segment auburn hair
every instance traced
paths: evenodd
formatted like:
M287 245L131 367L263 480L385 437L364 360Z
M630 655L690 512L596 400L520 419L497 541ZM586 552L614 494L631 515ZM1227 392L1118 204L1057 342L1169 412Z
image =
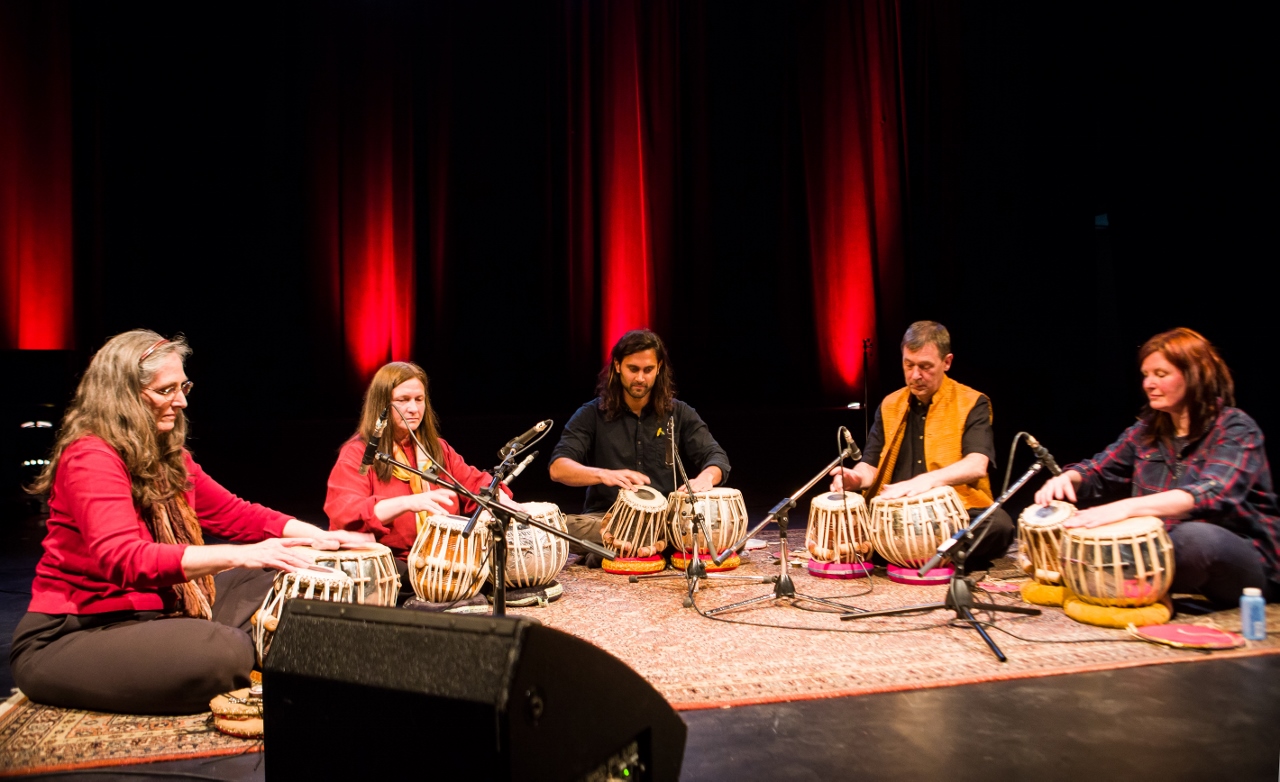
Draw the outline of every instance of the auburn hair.
M1182 373L1186 387L1186 401L1189 418L1188 438L1195 439L1206 433L1224 406L1235 406L1234 383L1229 369L1212 344L1205 337L1191 329L1181 327L1153 336L1140 348L1138 356L1139 366L1150 356L1157 352ZM1147 404L1139 416L1147 425L1147 442L1162 441L1171 446L1176 433L1176 425L1170 414L1152 409Z

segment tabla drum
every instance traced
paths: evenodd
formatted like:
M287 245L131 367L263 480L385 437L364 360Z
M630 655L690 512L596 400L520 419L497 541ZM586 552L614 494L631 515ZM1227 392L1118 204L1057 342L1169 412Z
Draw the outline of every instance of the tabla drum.
M633 490L620 489L616 502L602 520L602 538L604 545L617 551L618 558L603 560L602 569L610 573L627 575L657 572L666 568L662 555L667 543L667 499L650 486L640 486Z
M940 545L969 523L968 515L957 492L951 486L942 486L917 495L890 499L875 497L871 504L871 526L874 548L891 563L887 568L889 578L899 583L916 584L945 584L955 572L951 567L936 568L922 577L917 574L916 570L933 556Z
M555 577L566 564L568 555L568 541L537 527L517 523L510 526L507 535L506 585L515 588L542 586L553 583ZM567 531L565 516L554 503L524 503L525 511L536 520L560 530Z
M717 566L711 560L711 556L737 545L746 533L748 519L742 492L725 486L691 494L673 491L668 497L667 517L669 538L677 550L672 556L672 566L678 569L686 568L695 546L708 571L721 571L734 569L741 564L740 556L733 554ZM693 541L692 525L695 511L702 514L704 529ZM707 543L708 536L715 551L708 552Z
M351 578L341 571L334 568L320 565L313 565L307 568L291 572L282 572L277 575L261 606L252 619L254 641L258 664L263 665L286 601L297 598L342 603L354 603L355 585Z
M1061 570L1065 586L1082 601L1098 606L1135 608L1152 605L1168 591L1174 575L1173 546L1162 521L1155 517L1141 516L1093 528L1076 527L1064 529L1061 556Z
M868 576L874 567L869 560L872 548L870 540L870 522L865 501L860 494L853 492L831 492L812 498L805 541L810 557L807 570L813 575L826 578L859 578Z
M1018 519L1018 566L1036 581L1046 585L1061 585L1060 557L1063 522L1073 516L1076 510L1074 505L1066 502L1054 500L1048 506L1032 505L1025 509Z
M357 604L395 607L400 587L400 578L390 547L374 542L351 545L344 545L341 549L333 551L323 551L308 547L297 547L294 551L310 559L317 564L334 568L343 572L351 578L354 583L355 600Z
M432 515L425 518L407 560L410 582L417 597L426 602L444 603L467 599L477 594L489 576L490 566L487 555L491 533L483 515L468 538L460 535L470 519L461 516L447 515Z

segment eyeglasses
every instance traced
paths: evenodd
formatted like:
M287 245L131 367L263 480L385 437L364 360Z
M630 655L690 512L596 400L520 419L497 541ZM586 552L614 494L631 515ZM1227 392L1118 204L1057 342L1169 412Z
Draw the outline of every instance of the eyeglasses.
M189 395L193 386L193 381L188 380L180 384L175 384L163 389L155 389L144 387L144 390L148 391L162 398L167 399L174 397L177 392L181 391L184 396Z

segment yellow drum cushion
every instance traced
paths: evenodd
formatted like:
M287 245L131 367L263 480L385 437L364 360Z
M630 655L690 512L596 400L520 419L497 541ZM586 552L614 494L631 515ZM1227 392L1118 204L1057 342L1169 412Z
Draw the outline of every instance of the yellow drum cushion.
M1161 602L1143 607L1131 608L1100 606L1089 604L1068 593L1063 600L1063 609L1067 616L1077 621L1098 626L1125 629L1131 624L1138 627L1168 623L1172 617L1171 610Z
M739 555L734 554L727 558L719 565L715 565L710 554L701 553L700 557L707 572L713 572L731 570L740 566L741 562ZM691 557L680 551L672 554L671 565L674 569L683 570L687 568Z
M1029 581L1022 584L1020 592L1023 600L1029 603L1048 606L1063 606L1065 591L1061 585L1048 585L1033 581Z
M630 558L620 557L614 560L606 559L602 563L602 570L611 574L626 575L643 574L660 572L666 568L666 560L661 556L655 556L640 558Z
M216 696L210 703L210 709L213 714L214 727L222 733L242 738L263 738L262 701L258 698L249 698L249 687Z

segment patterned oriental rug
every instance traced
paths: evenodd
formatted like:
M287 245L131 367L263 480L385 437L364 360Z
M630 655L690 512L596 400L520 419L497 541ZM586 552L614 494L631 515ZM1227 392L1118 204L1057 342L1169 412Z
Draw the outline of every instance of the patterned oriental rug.
M955 614L945 611L843 622L821 605L773 600L719 616L728 621L706 618L683 605L684 578L628 583L628 578L572 565L561 574L564 597L544 607L509 609L585 639L619 657L654 685L679 710L703 709L903 690L1280 652L1280 605L1268 605L1269 639L1236 649L1211 652L1177 649L1137 640L1127 632L1081 624L1067 617L1059 608L1043 607L1041 616L981 613L976 618L996 621L987 630L1009 659L1001 664L974 630L951 625ZM799 558L789 570L798 593L834 599L869 611L943 601L947 587L908 586L889 581L880 569L871 579L833 580L811 576ZM704 581L694 604L702 611L773 591L773 585ZM976 595L978 599L1024 606L1015 587L1026 579L1008 559L1001 559L982 583L1015 591ZM1175 617L1175 623L1205 625L1236 633L1241 629L1237 610ZM777 574L776 541L744 558L739 574ZM788 538L792 552L803 551L803 529Z
M32 703L20 692L0 705L0 777L186 759L210 758L262 751L262 742L234 738L217 732L209 721L209 713L188 716L166 717L110 714L62 709Z
M690 710L863 694L1280 652L1280 605L1268 606L1269 639L1216 653L1176 649L1136 640L1126 632L1076 623L1056 608L1044 608L1040 617L999 614L989 631L1009 659L999 663L974 630L953 625L950 611L844 622L821 605L772 600L711 619L682 604L686 586L683 577L632 584L625 578L573 564L559 575L564 596L546 606L508 609L580 637L614 654L651 682L677 709ZM223 736L212 729L206 714L183 717L146 717L89 713L38 706L18 694L0 707L0 776L256 752L262 743ZM832 599L870 611L943 600L946 588L898 585L878 574L871 579L836 581L810 576L801 559L790 571L798 592ZM696 608L704 610L772 592L772 585L705 582L696 599ZM996 592L978 598L1022 606L1016 587L1024 578L1003 559L982 582ZM1239 611L1178 616L1174 622L1240 632ZM778 573L775 543L744 558L738 574ZM793 551L803 547L802 529L791 540Z

